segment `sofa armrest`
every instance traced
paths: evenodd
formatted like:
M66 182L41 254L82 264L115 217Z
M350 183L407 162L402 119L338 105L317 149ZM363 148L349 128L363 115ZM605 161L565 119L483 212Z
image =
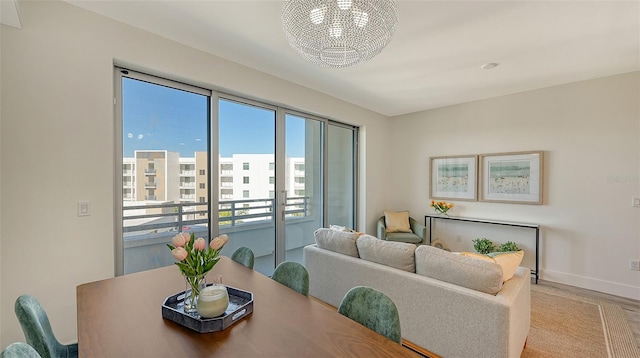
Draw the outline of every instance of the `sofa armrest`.
M377 222L377 237L382 240L386 240L386 232L385 217L383 216L384 217L380 217Z
M421 238L423 244L427 244L428 243L424 241L427 237L426 231L426 227L423 225L419 223L415 219L410 217L409 219L410 225L412 232Z

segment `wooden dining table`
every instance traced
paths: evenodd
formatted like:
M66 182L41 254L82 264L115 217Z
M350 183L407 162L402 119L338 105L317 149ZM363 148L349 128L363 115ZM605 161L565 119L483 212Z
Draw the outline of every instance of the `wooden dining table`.
M200 333L162 317L162 305L165 299L185 289L185 281L176 266L165 267L84 284L77 287L77 314L79 357L297 357L420 357L415 352L345 317L313 298L304 296L260 273L245 267L223 256L208 275L222 275L225 285L254 293L253 312L222 331L207 333Z

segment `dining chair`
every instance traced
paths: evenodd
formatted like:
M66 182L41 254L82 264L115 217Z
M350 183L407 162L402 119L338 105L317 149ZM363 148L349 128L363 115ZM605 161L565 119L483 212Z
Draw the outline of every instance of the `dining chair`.
M349 290L343 298L338 310L339 313L396 342L401 343L401 330L399 316L397 308L394 302L387 296L383 293L370 287L360 286L356 286Z
M0 358L42 358L35 349L28 344L23 342L17 342L11 344L4 349L0 354Z
M78 347L77 343L66 345L60 343L55 336L52 329L47 315L45 311L38 300L33 296L24 294L17 298L15 305L15 312L24 333L27 343L33 347L39 354L42 358L70 358L78 356Z
M231 257L232 260L237 262L241 264L246 267L253 269L254 265L254 253L250 248L246 247L240 247L234 251Z
M305 267L297 262L283 262L277 266L273 273L272 278L276 281L287 286L292 289L308 297L309 287L309 276Z

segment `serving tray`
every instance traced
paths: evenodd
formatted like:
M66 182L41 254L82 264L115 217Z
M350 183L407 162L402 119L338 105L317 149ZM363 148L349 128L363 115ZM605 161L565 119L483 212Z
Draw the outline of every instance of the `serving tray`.
M162 317L201 333L208 333L223 330L227 328L253 312L253 294L230 286L226 286L229 296L229 305L223 315L212 318L203 318L196 312L192 314L185 313L183 310L185 291L180 292L166 298L162 305Z

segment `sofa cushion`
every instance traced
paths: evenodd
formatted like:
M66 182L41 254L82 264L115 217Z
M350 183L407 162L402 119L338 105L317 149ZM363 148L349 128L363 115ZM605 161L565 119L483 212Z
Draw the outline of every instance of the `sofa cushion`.
M396 232L394 233L387 233L385 236L385 240L390 241L395 241L399 242L412 243L416 244L422 242L422 238L415 234L411 232L412 233L400 232Z
M496 263L456 254L427 245L421 245L415 251L416 274L425 276L457 285L482 292L494 295L501 290L503 282L503 275L502 268Z
M361 233L354 232L342 231L325 228L319 228L314 233L315 240L318 247L324 249L336 252L353 257L359 257L358 250L356 244L356 240Z
M477 253L469 252L463 252L459 254L467 257L471 257L479 259L486 261L497 263L502 268L503 272L503 282L508 280L512 278L520 264L522 260L524 255L524 250L519 251L505 252L497 252L486 254L486 255Z
M362 235L357 239L356 243L361 260L362 259L413 273L415 272L415 259L414 254L416 247L414 244L381 240L371 235Z
M409 220L409 211L397 212L384 211L386 232L390 233L395 232L411 232Z

